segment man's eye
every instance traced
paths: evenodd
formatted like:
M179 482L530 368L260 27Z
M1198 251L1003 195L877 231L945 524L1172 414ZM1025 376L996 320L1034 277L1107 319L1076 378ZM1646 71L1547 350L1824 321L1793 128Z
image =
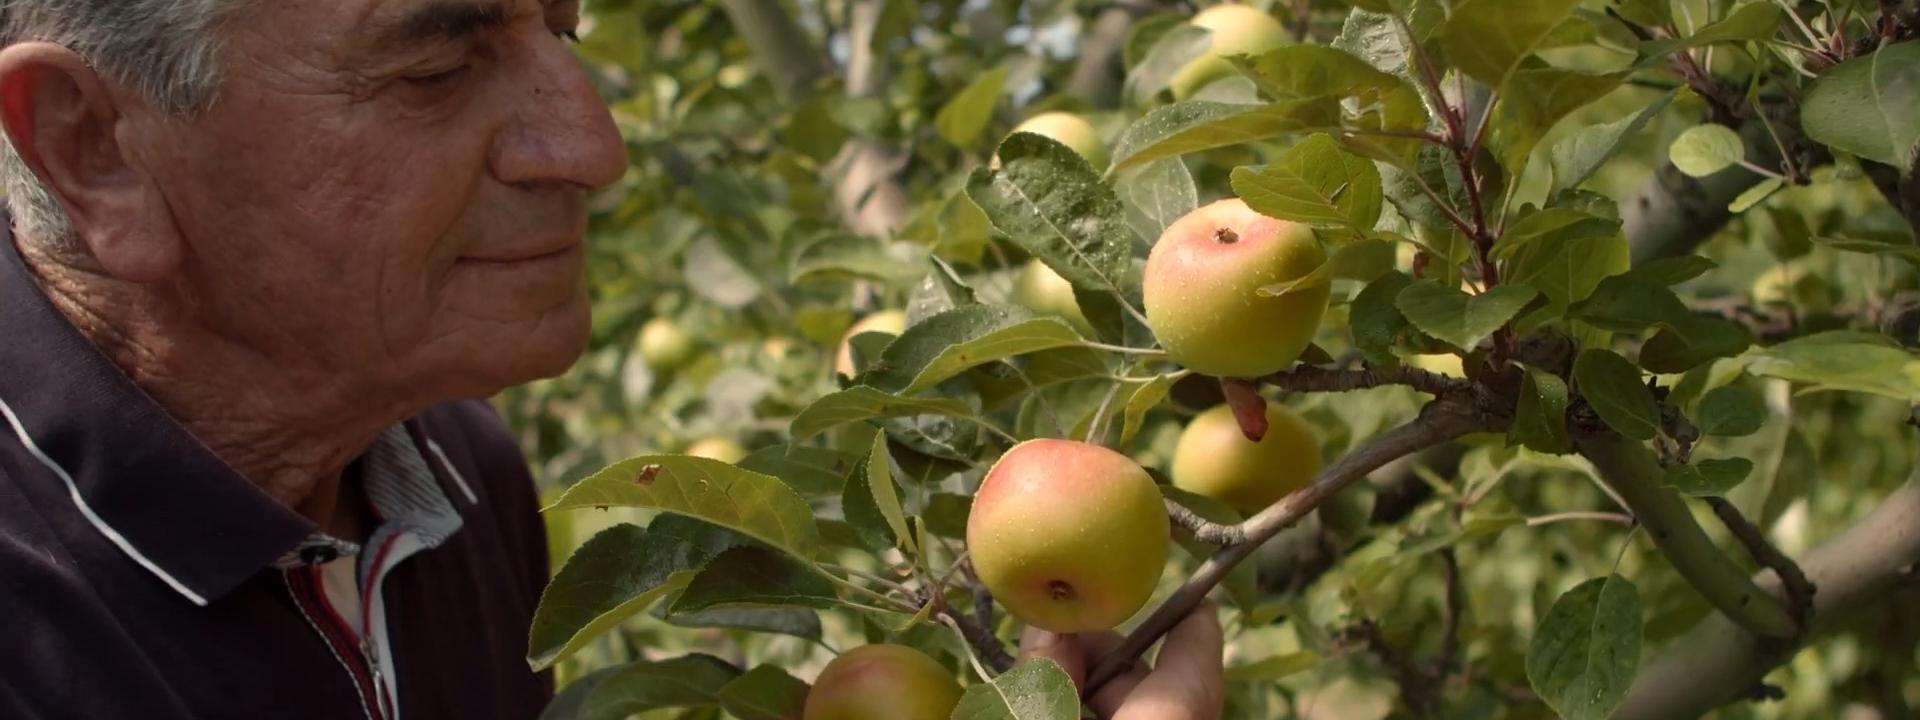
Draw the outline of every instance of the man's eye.
M428 87L438 86L447 84L463 75L470 67L465 64L442 71L423 75L407 76L406 81L417 86Z

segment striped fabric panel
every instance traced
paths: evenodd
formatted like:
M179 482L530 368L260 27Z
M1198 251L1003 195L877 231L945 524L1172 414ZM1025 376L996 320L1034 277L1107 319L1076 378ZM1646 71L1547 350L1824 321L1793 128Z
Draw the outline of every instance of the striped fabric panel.
M362 463L365 490L379 519L377 528L365 547L378 548L389 543L393 536L403 533L414 535L426 549L437 547L462 527L463 520L434 477L426 457L403 425L393 425L381 435L363 458ZM359 544L333 537L317 530L297 547L275 562L274 567L283 569L324 563L340 557L360 555L364 548ZM364 587L375 564L361 557L360 581ZM401 558L388 558L385 563L390 565Z

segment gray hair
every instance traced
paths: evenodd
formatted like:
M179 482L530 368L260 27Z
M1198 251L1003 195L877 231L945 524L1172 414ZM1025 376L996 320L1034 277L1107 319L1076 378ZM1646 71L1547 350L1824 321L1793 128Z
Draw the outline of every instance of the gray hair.
M217 91L220 48L216 27L251 0L0 0L0 48L24 41L44 41L63 45L80 55L104 76L133 88L162 110L185 116L206 109ZM77 251L77 239L64 209L15 151L10 138L0 143L0 190L4 192L16 231L27 237Z

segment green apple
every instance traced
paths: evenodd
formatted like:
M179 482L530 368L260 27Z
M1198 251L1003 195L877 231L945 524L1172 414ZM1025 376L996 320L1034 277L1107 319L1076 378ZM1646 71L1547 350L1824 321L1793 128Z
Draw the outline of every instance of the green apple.
M867 332L879 332L897 335L905 330L906 316L903 310L883 310L869 315L855 322L843 336L838 349L834 368L839 374L849 377L856 375L850 342L854 336Z
M1045 136L1067 146L1085 159L1098 173L1107 170L1109 159L1108 150L1093 125L1080 115L1064 112L1046 112L1034 116L1017 125L1010 133L1027 132Z
M1310 426L1297 414L1280 403L1266 403L1267 432L1259 442L1251 441L1242 433L1229 405L1219 405L1198 415L1186 426L1175 446L1171 469L1174 486L1221 501L1250 516L1311 481L1321 466L1319 443Z
M1272 16L1251 6L1239 4L1221 4L1202 10L1189 21L1190 25L1211 31L1211 40L1208 50L1181 68L1169 82L1175 100L1183 100L1193 96L1211 82L1238 72L1224 57L1239 54L1256 55L1289 44L1291 40L1284 26Z
M1079 306L1070 283L1038 259L1031 259L1023 266L1014 283L1012 297L1015 302L1043 315L1056 315L1064 318L1083 334L1093 336L1092 328Z
M1801 312L1820 313L1831 310L1835 302L1834 288L1812 270L1798 263L1786 263L1769 269L1756 278L1751 287L1753 302L1757 305L1792 305Z
M715 436L701 439L688 446L683 454L712 459L731 464L737 463L748 455L748 451L733 439Z
M1304 278L1326 262L1326 256L1308 226L1259 215L1238 198L1218 201L1196 209L1168 226L1151 251L1144 270L1143 297L1148 325L1173 361L1200 373L1224 377L1252 378L1280 371L1294 362L1315 336L1327 307L1332 284L1323 280L1304 283L1279 296L1260 296L1260 288Z
M812 684L804 703L803 720L948 720L964 692L951 672L930 657L910 647L887 644L870 644L845 651L826 666Z
M656 317L643 324L638 339L639 351L644 362L651 368L658 371L680 368L694 357L696 349L694 338L683 330L672 320L662 317Z
M1012 616L1030 625L1061 634L1110 629L1128 619L1149 600L1167 559L1170 527L1161 493L1149 475L1129 457L1098 445L1058 439L1033 439L1012 447L990 468L974 498L966 530L967 548L979 579Z

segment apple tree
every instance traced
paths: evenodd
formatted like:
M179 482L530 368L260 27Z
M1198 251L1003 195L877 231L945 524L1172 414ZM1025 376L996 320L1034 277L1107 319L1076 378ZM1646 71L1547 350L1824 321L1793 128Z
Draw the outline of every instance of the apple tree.
M1920 703L1920 480L1912 479L1920 386L1920 6L1912 0L1274 0L1247 4L858 0L599 0L587 4L580 48L628 142L629 175L598 199L590 232L595 341L575 371L498 397L544 480L556 572L530 629L529 661L561 681L549 718L1081 718L1083 696L1132 666L1190 612L1217 612L1227 633L1225 718L1909 718ZM1024 626L1123 636L1077 680L1049 660L1014 661Z

